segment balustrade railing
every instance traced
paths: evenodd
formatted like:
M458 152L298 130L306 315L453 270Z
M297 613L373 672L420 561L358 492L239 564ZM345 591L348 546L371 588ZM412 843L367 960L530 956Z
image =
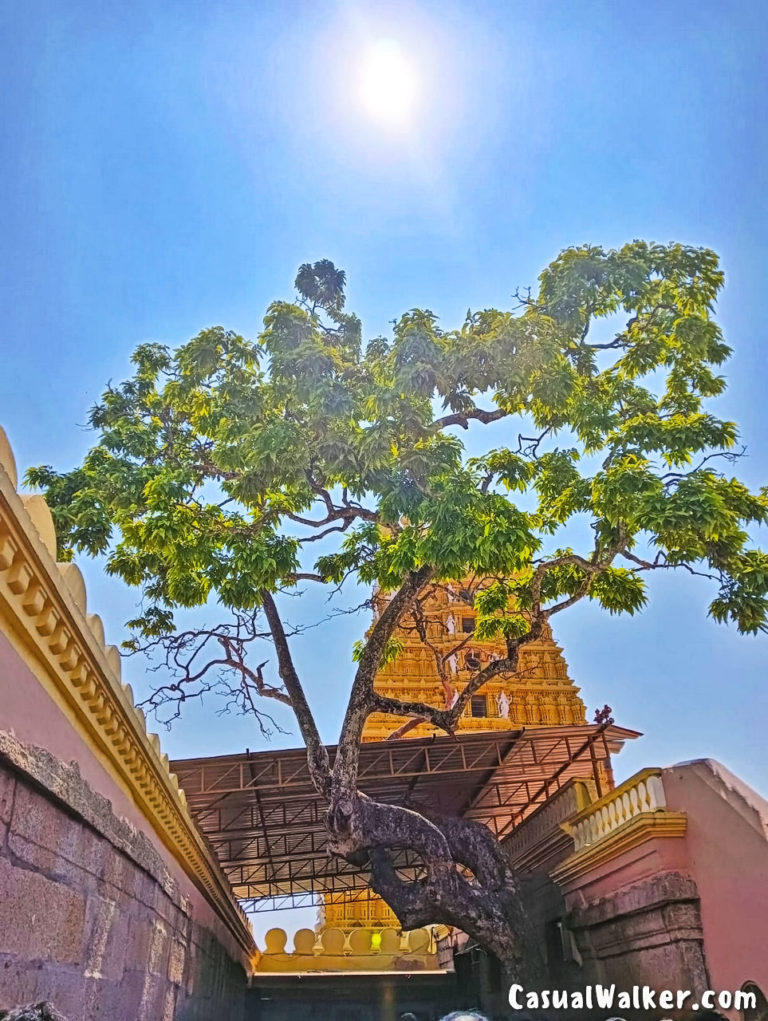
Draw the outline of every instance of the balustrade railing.
M638 773L623 784L611 791L586 809L575 819L565 824L574 839L574 850L577 852L603 839L640 815L657 812L666 809L666 799L660 769L647 769Z
M504 842L505 849L510 859L514 861L520 858L554 832L559 833L562 839L560 828L562 824L585 809L594 799L594 784L591 780L574 779L569 781L540 808L516 827Z

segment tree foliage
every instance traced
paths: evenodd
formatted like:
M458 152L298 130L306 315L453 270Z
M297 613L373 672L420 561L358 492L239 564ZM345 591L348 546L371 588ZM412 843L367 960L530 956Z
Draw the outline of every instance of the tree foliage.
M329 828L341 855L370 854L384 888L386 828L356 788L356 751L366 716L378 710L430 721L450 732L473 693L495 673L514 671L520 646L535 638L552 615L586 598L612 613L636 613L647 601L645 578L650 571L679 569L703 575L712 588L710 615L747 633L765 630L768 607L768 556L751 544L749 529L767 521L768 495L752 492L729 472L738 455L736 426L715 416L710 404L725 388L720 369L730 353L713 313L723 278L715 254L705 249L634 242L614 251L585 246L564 250L541 274L537 293L518 294L514 309L470 311L457 329L445 329L428 309L411 309L395 322L391 337L363 341L360 319L345 310L345 274L326 261L300 267L296 300L270 304L256 341L214 326L178 348L143 343L135 352L133 377L108 389L89 417L100 438L78 469L61 474L45 466L29 472L29 481L44 490L55 517L62 553L104 554L108 571L142 590L144 611L133 623L133 647L171 641L179 611L213 599L240 620L266 618L265 632L274 642L282 681L251 689L256 697L281 695L297 713L318 787L329 800ZM394 594L385 611L355 649L356 672L335 765L330 768L294 665L274 595L310 583L339 587L350 577ZM380 699L372 686L377 667L398 653L393 629L411 613L426 587L469 577L486 579L473 592L480 637L504 637L508 656L477 672L451 707L404 703ZM243 675L246 645L217 636L233 669ZM424 856L436 855L432 822L420 820ZM473 445L487 433L480 455L469 456L462 438L471 429ZM457 856L443 828L441 854Z

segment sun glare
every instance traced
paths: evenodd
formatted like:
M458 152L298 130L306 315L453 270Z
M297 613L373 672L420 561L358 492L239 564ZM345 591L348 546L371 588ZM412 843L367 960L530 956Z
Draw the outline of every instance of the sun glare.
M416 77L413 68L397 43L392 40L382 40L369 50L362 63L360 77L360 97L363 108L368 115L380 121L395 124L404 124L412 114L416 96Z

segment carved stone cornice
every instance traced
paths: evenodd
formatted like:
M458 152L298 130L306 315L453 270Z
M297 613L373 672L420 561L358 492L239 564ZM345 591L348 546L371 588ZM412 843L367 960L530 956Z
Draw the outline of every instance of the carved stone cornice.
M16 491L15 467L9 444L0 428L0 617L11 641L20 643L42 668L58 699L64 703L88 740L98 748L122 786L126 787L174 858L203 893L249 959L256 949L249 924L231 892L228 882L193 821L175 775L171 773L157 734L148 734L143 712L134 705L130 685L121 683L119 650L104 644L104 628L98 616L86 613L86 594L82 574L74 564L56 564L56 538L50 511L41 496L20 496Z

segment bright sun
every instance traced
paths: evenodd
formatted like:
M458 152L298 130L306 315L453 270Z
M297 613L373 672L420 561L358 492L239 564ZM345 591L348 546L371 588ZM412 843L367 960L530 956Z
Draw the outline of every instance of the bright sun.
M360 98L365 111L378 120L401 125L408 120L412 112L416 95L416 78L412 67L396 42L391 40L381 40L368 51L362 63L360 75Z

